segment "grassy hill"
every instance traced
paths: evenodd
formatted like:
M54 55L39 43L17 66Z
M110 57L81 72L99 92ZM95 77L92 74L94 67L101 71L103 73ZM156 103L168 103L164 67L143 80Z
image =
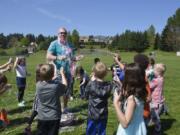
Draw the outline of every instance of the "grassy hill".
M17 97L16 99L17 90L15 80L15 72L10 72L6 73L9 81L13 86L12 90L6 93L0 97L0 108L6 108L8 111L8 116L11 122L9 126L4 130L0 132L1 135L21 135L26 125L27 117L29 117L31 113L32 103L34 98L35 88L35 68L37 64L45 62L45 58L46 52L42 51L27 57L27 66L28 72L32 75L27 78L27 87L25 92L25 96L24 98L26 102L26 107L22 108L17 108ZM156 62L161 62L167 65L167 70L165 76L165 85L164 92L167 104L170 112L170 116L162 116L162 123L164 131L164 135L178 135L180 132L180 111L179 107L180 101L180 90L179 92L180 84L180 73L179 69L180 65L180 57L177 57L174 53L156 52ZM76 110L76 115L81 121L74 130L70 132L62 133L62 135L78 135L85 134L86 126L87 109L87 105L86 101L83 101L77 98L69 103L70 108ZM112 56L107 53L97 53L95 52L93 53L86 54L84 59L77 64L82 65L87 72L90 74L93 63L93 58L98 57L105 63L109 66L111 65L113 61ZM112 135L116 131L118 124L114 109L112 105L112 100L109 103L109 115L107 129L107 135ZM135 53L124 52L120 54L124 61L128 62L128 63L133 61L133 57ZM76 97L78 97L79 91L78 82L75 83L74 93ZM0 64L4 63L8 58L7 56L1 57L0 58ZM35 133L36 125L36 121L34 121L33 126L33 130ZM110 79L110 72L108 78L106 79Z

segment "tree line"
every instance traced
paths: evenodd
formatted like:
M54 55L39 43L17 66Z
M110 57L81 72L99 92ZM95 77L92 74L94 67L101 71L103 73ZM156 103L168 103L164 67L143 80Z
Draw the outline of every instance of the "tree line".
M146 30L142 32L140 31L137 32L135 31L126 30L125 32L119 35L117 34L113 39L112 44L108 47L111 49L117 49L127 51L134 51L141 52L148 48L155 50L159 49L165 51L180 51L180 8L178 9L177 9L175 14L172 16L168 18L167 23L164 28L161 34L155 32L155 27L152 25Z
M143 31L136 31L126 30L124 33L115 35L112 39L112 43L107 46L110 49L129 51L133 51L142 52L146 49L150 48L151 50L155 50L159 49L165 51L180 51L180 8L176 10L175 14L168 18L167 23L164 28L161 34L156 32L155 28L152 24L147 30ZM18 33L10 34L6 36L2 33L0 33L0 48L7 49L5 48L18 47L24 47L28 46L31 42L36 42L38 45L38 49L41 50L46 50L49 46L50 42L56 39L58 37L54 36L45 36L42 34L38 34L40 35L36 36L33 34L29 34L25 35ZM68 31L68 41L73 44L74 44L76 48L80 48L80 44L79 40L80 38L79 33L75 28L72 32ZM85 43L88 45L95 44L98 44L93 41L89 40L89 43ZM104 48L108 44L103 43L99 44Z

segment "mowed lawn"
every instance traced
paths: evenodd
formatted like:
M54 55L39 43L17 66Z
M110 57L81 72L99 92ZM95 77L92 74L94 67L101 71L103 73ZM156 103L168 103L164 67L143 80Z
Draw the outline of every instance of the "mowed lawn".
M13 86L11 91L7 92L3 95L0 96L0 108L6 108L8 111L8 116L10 120L10 125L4 130L0 132L1 135L22 135L23 132L26 125L27 118L30 116L35 90L35 68L37 64L41 63L45 63L45 58L46 52L42 51L27 57L27 67L28 71L31 75L27 77L27 87L25 92L25 96L24 98L26 102L26 107L22 108L18 108L17 105L18 104L16 96L17 94L17 90L15 80L15 73L14 71L6 73L9 81ZM165 76L165 82L164 93L169 110L170 116L161 116L162 121L163 131L164 135L179 135L180 133L180 74L180 57L177 57L174 53L156 52L156 62L161 62L167 65L167 70ZM78 135L85 134L86 127L87 109L87 102L83 101L78 98L79 90L78 86L79 82L77 81L74 87L74 94L76 98L72 101L70 101L69 106L74 111L76 116L79 121L73 131L62 133L62 135ZM103 53L94 53L85 55L85 57L82 61L77 63L78 65L82 65L86 71L90 74L93 63L93 59L98 56L101 60L101 61L105 63L109 66L113 63L113 59L111 55ZM109 107L109 112L107 130L107 135L112 135L115 133L118 126L118 122L113 108L111 99L110 98ZM133 61L133 56L137 53L131 53L123 52L120 54L123 60L129 63ZM0 64L4 63L9 57L4 57L0 56ZM33 129L34 133L36 129L36 119L32 125ZM106 79L110 80L111 74L110 72ZM153 129L150 126L149 130Z

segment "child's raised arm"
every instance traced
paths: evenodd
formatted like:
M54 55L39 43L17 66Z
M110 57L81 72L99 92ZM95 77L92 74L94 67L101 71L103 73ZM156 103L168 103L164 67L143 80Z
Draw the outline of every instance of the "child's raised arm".
M17 56L16 59L14 63L14 68L13 66L14 70L17 66L17 63L19 58Z
M114 58L115 61L123 71L124 69L124 64L120 63L122 62L120 60L119 62L118 55L115 55Z
M63 83L66 87L67 86L67 82L66 78L64 74L64 69L65 68L61 67L60 72L62 79L62 85Z
M8 67L9 65L10 63L11 65L12 59L13 58L9 58L8 62L7 62L4 64L0 66L0 69L3 69Z

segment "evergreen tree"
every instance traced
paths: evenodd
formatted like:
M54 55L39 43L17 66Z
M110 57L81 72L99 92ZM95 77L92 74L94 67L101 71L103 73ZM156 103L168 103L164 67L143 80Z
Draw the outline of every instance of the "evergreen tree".
M6 38L2 32L0 35L0 48L4 48L3 49L7 48L7 45Z
M67 33L67 39L69 43L72 43L72 37L70 31Z
M155 40L155 27L152 25L148 28L147 33L147 39L150 47L153 48Z
M73 45L77 48L79 48L79 33L75 28L72 32L72 37L71 35Z
M155 50L159 49L161 41L160 36L157 32L155 39L155 41L153 49Z
M175 15L172 16L168 18L167 23L161 35L161 44L160 49L167 51L175 51L180 50L180 8L176 11Z
M20 45L23 46L28 46L30 44L30 40L29 42L28 38L25 37L20 40Z
M36 39L36 43L39 44L41 43L39 42L45 41L45 37L41 34L40 33Z
M35 42L35 36L32 34L27 34L26 37L30 43L33 42Z

